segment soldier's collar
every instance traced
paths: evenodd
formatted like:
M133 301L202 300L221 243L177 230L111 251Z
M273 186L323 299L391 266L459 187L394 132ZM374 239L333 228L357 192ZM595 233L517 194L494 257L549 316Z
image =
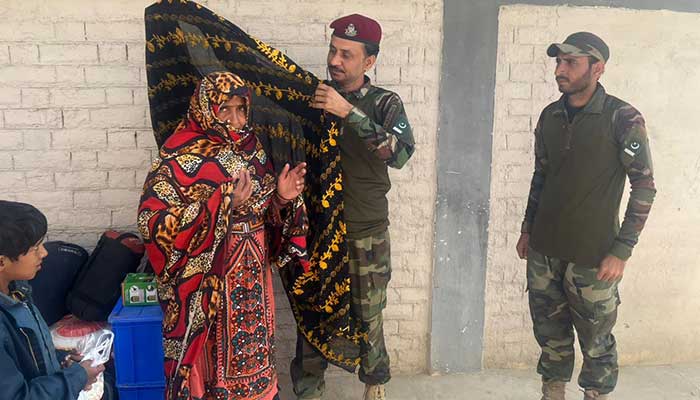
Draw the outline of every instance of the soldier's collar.
M364 82L362 86L357 90L350 92L345 92L341 90L337 83L333 82L333 85L336 89L340 93L347 96L351 96L359 99L363 98L369 91L371 87L371 79L365 75L364 78Z
M606 92L602 84L598 83L596 89L593 95L589 101L581 111L582 113L597 114L602 113L604 106L606 96ZM567 97L566 95L562 95L560 99L560 104L561 110L564 110L566 105Z

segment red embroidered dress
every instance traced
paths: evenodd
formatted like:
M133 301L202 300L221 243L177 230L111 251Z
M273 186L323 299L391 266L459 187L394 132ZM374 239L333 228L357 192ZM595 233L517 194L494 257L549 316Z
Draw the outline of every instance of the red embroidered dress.
M271 163L256 136L247 129L236 131L226 122L215 117L218 106L236 95L249 99L249 92L241 79L230 73L215 73L205 76L192 98L187 118L161 148L160 156L147 177L139 210L138 225L146 243L147 255L158 277L160 302L164 312L163 326L167 399L232 399L271 400L277 393L277 378L273 359L274 337L274 304L270 263L283 267L291 260L304 259L307 226L303 202L300 198L288 206L281 205L276 195L276 177ZM252 196L239 207L233 208L233 178L245 168L250 172L253 188Z

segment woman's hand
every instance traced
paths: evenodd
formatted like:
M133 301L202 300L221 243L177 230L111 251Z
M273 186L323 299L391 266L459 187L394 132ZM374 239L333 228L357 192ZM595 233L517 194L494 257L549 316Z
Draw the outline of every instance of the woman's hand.
M290 165L286 164L278 177L277 188L277 194L284 203L294 200L299 194L301 194L304 188L304 177L306 173L306 163L299 163L297 166L290 170Z
M234 187L232 194L233 198L233 207L235 208L240 206L247 201L250 197L252 193L252 179L248 170L247 169L243 169L236 174L233 181Z

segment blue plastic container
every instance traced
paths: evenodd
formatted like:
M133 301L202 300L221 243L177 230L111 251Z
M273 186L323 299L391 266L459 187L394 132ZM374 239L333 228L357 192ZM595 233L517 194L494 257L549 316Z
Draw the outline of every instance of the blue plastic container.
M114 333L114 351L117 387L124 387L140 396L140 390L146 386L145 392L152 391L154 387L164 387L165 381L163 366L164 356L162 342L162 312L160 306L124 307L120 298L108 319ZM128 397L136 399L161 399L162 397ZM139 390L132 390L132 386Z
M133 386L121 386L117 385L120 400L160 400L164 399L164 392L165 388L163 385L157 386L141 386L137 385Z

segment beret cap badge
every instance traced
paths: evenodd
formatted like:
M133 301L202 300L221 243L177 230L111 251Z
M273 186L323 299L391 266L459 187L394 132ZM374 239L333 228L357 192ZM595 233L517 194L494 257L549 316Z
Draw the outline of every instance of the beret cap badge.
M358 33L354 25L355 24L349 23L351 24L348 24L345 30L345 35L349 37L353 37L357 36Z

